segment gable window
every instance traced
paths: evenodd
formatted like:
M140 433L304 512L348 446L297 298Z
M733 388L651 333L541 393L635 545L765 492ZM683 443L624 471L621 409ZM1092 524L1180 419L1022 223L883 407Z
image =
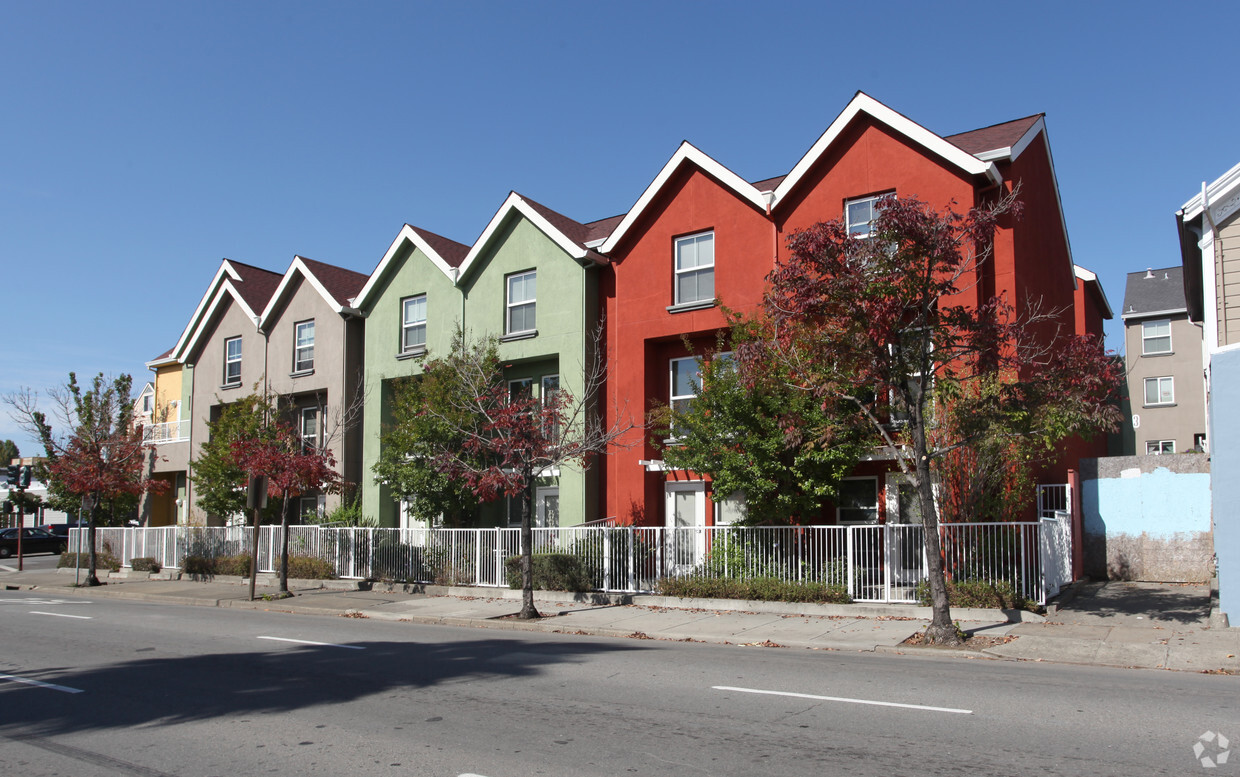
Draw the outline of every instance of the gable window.
M303 449L307 451L317 451L320 438L320 409L316 407L302 408L300 415L300 435Z
M700 361L695 357L670 359L670 404L674 414L682 414L688 411L693 399L699 394L701 385L700 374ZM671 433L672 438L678 436L674 424Z
M1172 352L1171 333L1171 323L1169 319L1146 321L1142 323L1142 355L1166 354Z
M536 271L532 270L506 276L506 335L536 332Z
M1146 442L1146 454L1160 455L1163 454L1175 454L1175 440L1152 440Z
M427 296L423 294L403 299L402 304L403 312L401 340L401 353L408 353L425 349L426 342Z
M308 321L295 323L295 343L293 372L298 373L314 370L315 321Z
M1174 404L1174 394L1173 377L1166 376L1162 377L1144 378L1144 402L1145 406Z
M682 305L709 302L713 302L715 298L714 272L715 266L714 243L714 232L711 231L675 239L675 305Z
M876 478L863 477L861 478L846 478L840 482L837 493L837 521L841 523L864 524L876 524L878 517L878 487Z
M877 216L877 205L881 200L892 197L891 193L881 195L852 199L845 201L845 225L849 235L858 238L867 238L873 235L873 223Z
M225 352L224 385L229 386L239 385L241 381L242 339L240 336L226 339L224 347Z
M153 397L151 393L147 393L142 395L142 415L150 415L153 410Z

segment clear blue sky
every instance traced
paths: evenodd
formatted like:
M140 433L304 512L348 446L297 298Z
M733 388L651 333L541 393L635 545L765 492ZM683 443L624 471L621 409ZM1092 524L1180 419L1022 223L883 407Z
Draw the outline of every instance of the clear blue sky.
M223 257L284 271L295 253L369 273L405 221L471 244L512 189L585 222L626 211L684 138L751 181L787 172L859 89L938 133L950 134L1044 111L1076 262L1098 272L1118 315L1126 272L1179 263L1172 213L1201 187L1240 160L1234 38L1240 17L1234 4L1110 3L885 3L321 2L104 3L0 0L0 312L0 393L63 384L67 374L133 373L137 388L151 376L144 363L173 345ZM38 452L0 410L0 439L12 437L27 455ZM1108 328L1112 348L1120 348L1118 320Z

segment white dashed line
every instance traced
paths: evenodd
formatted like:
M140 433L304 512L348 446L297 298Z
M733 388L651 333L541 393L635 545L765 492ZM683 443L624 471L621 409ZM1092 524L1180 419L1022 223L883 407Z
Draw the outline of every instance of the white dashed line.
M359 646L338 644L276 637L268 636L258 636L257 639L284 642L308 645L317 646L324 646L358 650L363 650L366 648Z
M92 616L71 615L62 613L56 613L37 611L30 611L30 614L43 615L57 617L77 619L92 619Z
M75 694L85 692L80 689L57 685L11 675L4 674L0 674L0 680L6 680L19 683L58 691L66 693L71 693Z
M972 714L972 710L899 703L871 700L815 695L800 693L722 686L712 686L716 690L790 697L797 698L900 708L960 714Z

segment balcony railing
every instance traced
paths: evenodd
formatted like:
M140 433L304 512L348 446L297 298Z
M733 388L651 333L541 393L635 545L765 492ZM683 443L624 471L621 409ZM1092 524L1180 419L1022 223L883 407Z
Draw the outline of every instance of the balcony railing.
M151 445L155 445L180 442L189 440L190 424L189 419L180 421L146 425L143 429L143 443Z

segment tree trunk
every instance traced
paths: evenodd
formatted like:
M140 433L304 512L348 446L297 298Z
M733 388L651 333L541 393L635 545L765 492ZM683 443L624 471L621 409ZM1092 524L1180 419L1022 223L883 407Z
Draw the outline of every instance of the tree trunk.
M282 528L279 585L279 594L289 594L288 585L289 533L289 517L288 513L289 503L287 492L283 499L281 524ZM252 574L256 574L257 570L251 570Z
M534 604L533 591L532 547L532 505L534 490L532 472L526 474L526 482L522 494L522 510L520 536L521 551L522 607L518 617L522 619L536 619L541 617Z
M924 546L927 563L927 574L931 597L932 619L926 631L926 643L936 645L960 645L962 641L958 631L951 618L939 532L939 525L933 490L924 424L919 413L915 413L911 429L914 443L916 482L923 528Z
M97 522L97 513L100 500L97 496L92 496L88 527L88 574L85 582L86 586L100 586L97 574L96 530ZM77 562L80 564L80 546Z

